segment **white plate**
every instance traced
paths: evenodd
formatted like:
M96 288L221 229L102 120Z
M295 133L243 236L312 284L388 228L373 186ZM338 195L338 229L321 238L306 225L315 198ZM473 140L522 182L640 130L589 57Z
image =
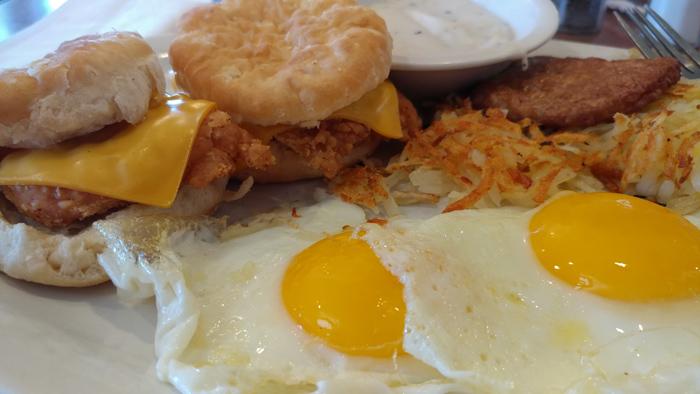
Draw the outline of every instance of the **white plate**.
M155 330L155 308L151 303L131 307L120 303L113 288L109 284L87 289L65 289L49 288L13 280L0 274L0 393L80 393L84 392L109 393L173 393L175 389L158 381L154 373L154 359L153 338ZM560 56L623 58L628 53L624 50L598 46L552 41L541 48L536 53ZM258 188L247 202L257 201L258 206L272 206L280 202L283 196L293 195L303 199L302 191L309 192L314 186L307 184L279 188ZM152 38L152 45L159 51L167 50L167 37ZM238 204L235 210L239 212L247 210L245 205ZM298 190L290 192L290 187Z

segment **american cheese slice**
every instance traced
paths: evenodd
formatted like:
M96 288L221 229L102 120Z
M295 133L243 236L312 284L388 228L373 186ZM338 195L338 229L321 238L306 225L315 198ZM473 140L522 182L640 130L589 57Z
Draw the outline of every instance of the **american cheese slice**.
M387 80L373 90L365 94L361 99L338 111L331 115L330 118L335 119L346 119L361 123L369 127L379 134L388 138L398 139L403 137L399 113L398 94L393 84Z
M367 93L359 100L352 104L333 113L328 119L345 119L360 123L372 129L379 134L388 138L398 139L403 137L399 114L398 95L393 83L386 81L373 90ZM269 143L276 135L297 127L292 125L261 126L250 124L244 124L243 127L265 143Z
M19 151L11 153L0 162L0 185L34 185L57 186L127 201L166 208L173 203L180 185L194 140L201 124L216 104L203 100L193 100L183 96L172 96L164 104L150 110L143 121L136 125L119 125L90 135L83 139L63 143L49 149Z

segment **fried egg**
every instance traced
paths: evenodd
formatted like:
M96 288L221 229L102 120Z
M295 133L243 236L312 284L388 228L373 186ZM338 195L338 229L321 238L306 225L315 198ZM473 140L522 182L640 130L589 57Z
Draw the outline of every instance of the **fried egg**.
M385 223L368 223L361 208L331 199L297 211L298 215L266 215L247 227L236 226L219 235L192 225L170 233L154 264L147 259L113 264L108 271L123 274L117 285L134 293L137 284L148 284L156 295L159 316L156 343L158 376L185 392L397 393L455 393L512 392L523 393L683 392L700 390L700 233L695 218L685 218L644 200L612 193L562 194L535 210L504 208L457 211L425 219L397 218ZM138 275L126 281L124 273L138 265ZM123 250L113 255L125 261Z
M137 265L143 267L128 280L115 281L125 291L143 296L150 294L138 284L152 284L158 307L158 330L156 335L157 371L161 379L168 381L181 391L191 393L233 392L250 393L389 393L398 391L420 393L466 392L465 385L448 380L436 370L401 350L404 314L401 284L380 262L366 242L351 238L353 229L367 221L361 208L332 198L309 207L261 216L248 225L231 227L222 234L192 225L172 232L158 251L157 261L118 263L107 271L124 273ZM315 260L340 263L309 276L307 268L313 268Z
M403 349L453 379L470 381L484 391L545 393L578 392L691 392L700 390L700 231L685 218L648 201L611 192L561 195L537 210L493 209L457 211L424 221L400 220L385 226L364 225L365 239L383 262L404 286L406 314Z

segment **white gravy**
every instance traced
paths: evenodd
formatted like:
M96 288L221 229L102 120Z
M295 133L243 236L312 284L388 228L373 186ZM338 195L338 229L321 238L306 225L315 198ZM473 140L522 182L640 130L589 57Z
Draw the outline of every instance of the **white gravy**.
M484 49L494 47L513 40L514 35L509 25L494 14L470 0L382 0L370 5L378 14L383 17L393 38L394 47L393 56L412 58L423 58L444 55L456 50Z

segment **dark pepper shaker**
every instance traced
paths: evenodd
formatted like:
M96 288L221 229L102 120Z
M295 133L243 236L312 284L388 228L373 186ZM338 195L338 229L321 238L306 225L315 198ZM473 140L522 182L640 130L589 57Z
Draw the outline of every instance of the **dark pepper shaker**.
M606 7L606 0L553 0L559 10L560 18L559 32L571 34L594 34L600 31L603 17Z

